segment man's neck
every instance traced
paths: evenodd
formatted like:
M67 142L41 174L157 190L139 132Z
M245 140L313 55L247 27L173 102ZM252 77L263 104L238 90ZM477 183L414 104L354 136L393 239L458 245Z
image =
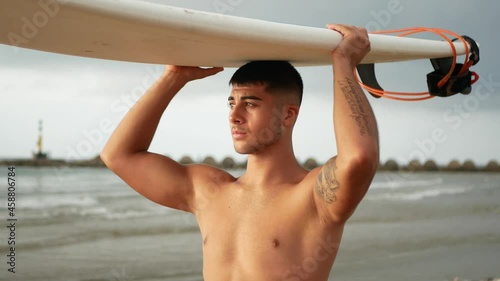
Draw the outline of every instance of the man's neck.
M247 172L239 179L248 186L254 186L260 188L265 188L283 184L294 184L303 179L307 172L304 168L301 167L297 161L293 152L291 145L288 147L280 146L269 147L264 151L254 154L249 155L247 165Z

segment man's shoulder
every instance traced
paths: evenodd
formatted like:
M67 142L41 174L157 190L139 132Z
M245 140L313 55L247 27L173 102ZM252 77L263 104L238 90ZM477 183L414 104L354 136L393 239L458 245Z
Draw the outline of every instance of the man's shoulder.
M185 166L188 171L188 174L192 177L195 184L195 186L210 183L216 183L221 184L226 183L233 182L237 179L228 172L224 170L210 165L204 164L190 164Z
M323 167L322 165L310 170L306 170L306 173L301 182L301 184L310 185L312 184L313 185L316 183L318 175L319 175Z

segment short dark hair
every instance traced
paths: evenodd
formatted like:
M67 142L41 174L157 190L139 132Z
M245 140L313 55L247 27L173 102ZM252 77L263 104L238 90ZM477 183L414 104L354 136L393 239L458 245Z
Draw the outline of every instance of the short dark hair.
M229 83L231 85L248 85L261 83L266 85L266 91L271 92L282 90L297 95L299 101L299 105L301 104L303 92L303 81L298 71L294 68L292 64L286 61L252 61L240 67L233 75Z

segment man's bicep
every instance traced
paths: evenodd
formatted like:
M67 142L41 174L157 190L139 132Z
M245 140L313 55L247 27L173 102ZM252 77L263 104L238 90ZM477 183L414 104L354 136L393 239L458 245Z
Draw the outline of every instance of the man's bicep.
M317 199L322 201L320 203L328 204L328 205L332 204L337 201L337 196L336 194L339 188L339 183L337 179L336 172L336 157L334 157L329 160L325 164L320 170L315 183L314 190L317 196Z
M314 198L319 212L326 215L331 219L338 222L344 222L350 217L365 194L372 179L362 178L369 175L360 174L358 169L351 164L343 163L339 163L336 156L326 162L319 170L314 187Z
M110 169L122 179L131 187L140 194L152 201L168 207L191 212L192 208L193 188L192 179L186 167L165 156L148 152L143 152L134 154L117 162Z

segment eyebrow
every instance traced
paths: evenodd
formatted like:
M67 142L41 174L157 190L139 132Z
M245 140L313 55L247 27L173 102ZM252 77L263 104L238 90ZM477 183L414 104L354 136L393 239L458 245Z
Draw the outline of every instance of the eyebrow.
M242 100L257 100L262 101L262 99L256 96L243 96L239 99ZM232 101L236 99L232 96L229 96L228 99L228 101Z

